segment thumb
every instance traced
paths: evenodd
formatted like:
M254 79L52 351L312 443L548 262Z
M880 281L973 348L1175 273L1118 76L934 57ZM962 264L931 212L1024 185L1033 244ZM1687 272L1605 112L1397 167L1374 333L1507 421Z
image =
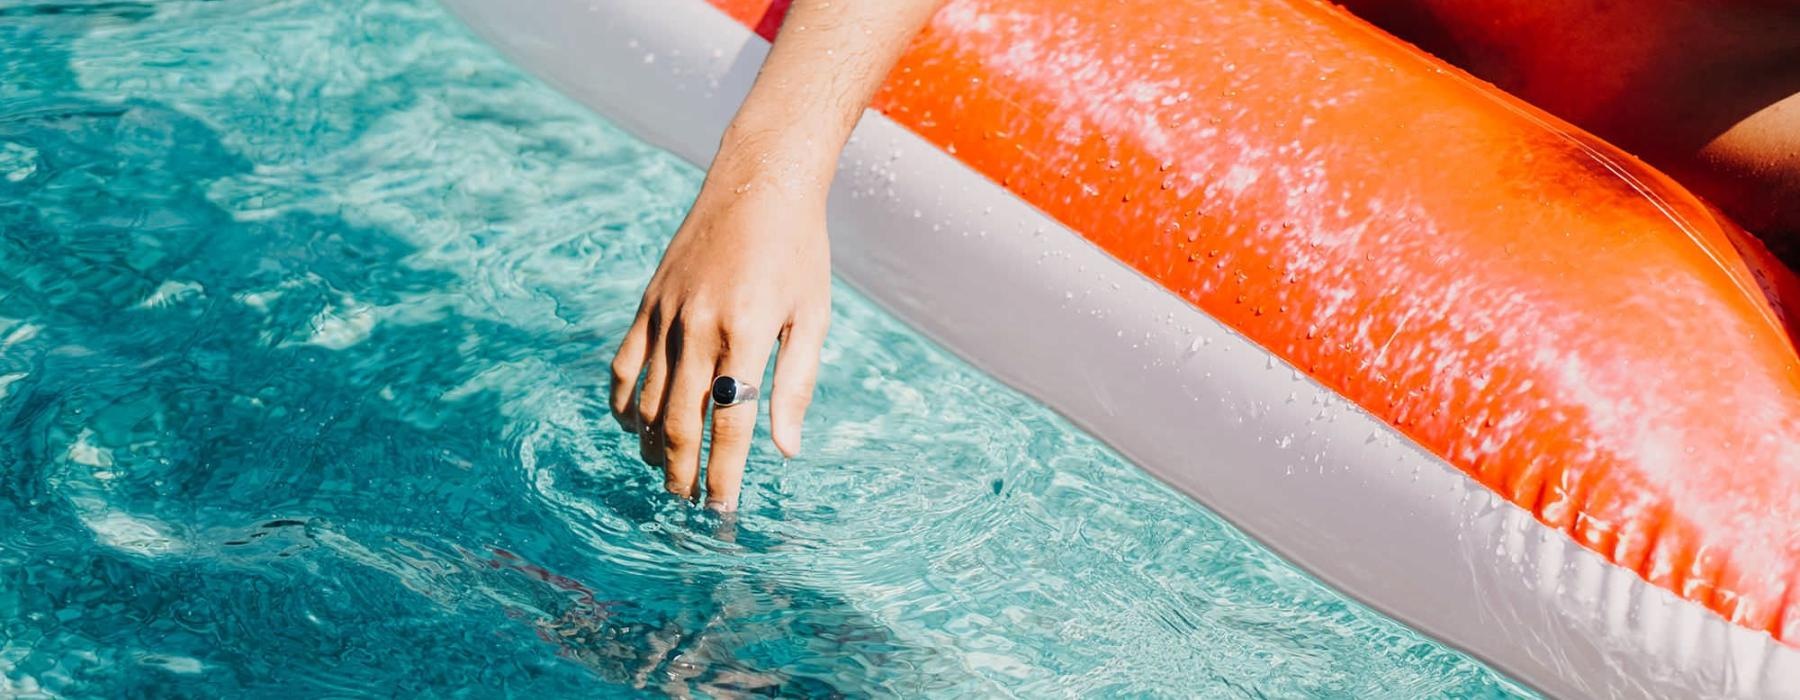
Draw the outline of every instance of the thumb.
M781 338L770 401L771 432L775 444L785 457L792 458L800 452L803 419L813 397L819 362L819 357L826 330L826 324L823 320L795 319Z

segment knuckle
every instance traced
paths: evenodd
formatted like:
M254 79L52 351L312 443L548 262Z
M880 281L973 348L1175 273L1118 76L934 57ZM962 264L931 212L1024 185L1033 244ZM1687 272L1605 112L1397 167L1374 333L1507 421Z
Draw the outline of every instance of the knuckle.
M715 440L736 440L747 436L753 424L748 418L735 411L728 412L721 411L714 414L713 431Z
M724 307L727 315L734 319L742 319L753 318L763 314L770 305L747 294L736 296L727 301Z
M637 378L633 371L633 367L624 357L617 357L611 363L609 368L615 388L630 383L635 383Z
M798 419L809 409L811 401L810 394L798 394L786 397L779 403L779 407L772 410L784 419Z
M682 450L695 446L698 442L700 432L691 420L684 419L676 420L672 419L664 422L663 431L664 442L670 450Z
M691 332L698 329L704 329L717 325L720 315L711 304L688 304L681 309L679 324L685 332Z

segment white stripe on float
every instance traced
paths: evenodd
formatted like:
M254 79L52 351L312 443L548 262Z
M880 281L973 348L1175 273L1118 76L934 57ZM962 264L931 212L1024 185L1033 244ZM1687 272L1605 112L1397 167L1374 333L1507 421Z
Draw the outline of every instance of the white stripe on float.
M830 205L834 264L839 277L977 367L1057 410L1149 471L1211 508L1263 543L1349 595L1488 662L1552 695L1567 697L1783 697L1800 691L1800 653L1642 581L1500 498L1380 421L1199 311L886 117L870 112L844 153ZM722 131L768 50L763 41L701 0L576 1L445 0L452 10L521 65L640 137L697 164L709 163Z

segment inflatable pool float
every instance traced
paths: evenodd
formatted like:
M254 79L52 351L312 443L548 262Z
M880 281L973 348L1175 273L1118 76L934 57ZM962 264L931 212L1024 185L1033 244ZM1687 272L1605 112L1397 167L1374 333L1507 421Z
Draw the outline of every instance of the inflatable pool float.
M1800 365L1793 342L1800 284L1754 240L1666 177L1592 136L1463 74L1324 3L1301 0L1105 0L952 0L908 50L847 148L830 205L837 274L967 360L1055 408L1150 471L1337 588L1559 697L1793 697L1800 689ZM468 23L521 64L645 139L704 164L764 55L781 11L764 0L625 2L446 0Z

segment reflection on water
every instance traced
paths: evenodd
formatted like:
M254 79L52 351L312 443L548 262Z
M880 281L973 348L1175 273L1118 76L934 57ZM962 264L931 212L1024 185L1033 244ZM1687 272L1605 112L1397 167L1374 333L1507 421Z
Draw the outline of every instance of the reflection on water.
M431 4L417 0L54 2L0 7L0 483L0 694L388 696L465 687L491 694L852 695L1507 695L1521 692L1479 665L1348 603L1285 565L1050 414L964 367L842 288L805 456L786 464L764 443L754 453L741 520L731 523L668 498L605 413L604 362L699 178L692 169L630 140L499 61Z

